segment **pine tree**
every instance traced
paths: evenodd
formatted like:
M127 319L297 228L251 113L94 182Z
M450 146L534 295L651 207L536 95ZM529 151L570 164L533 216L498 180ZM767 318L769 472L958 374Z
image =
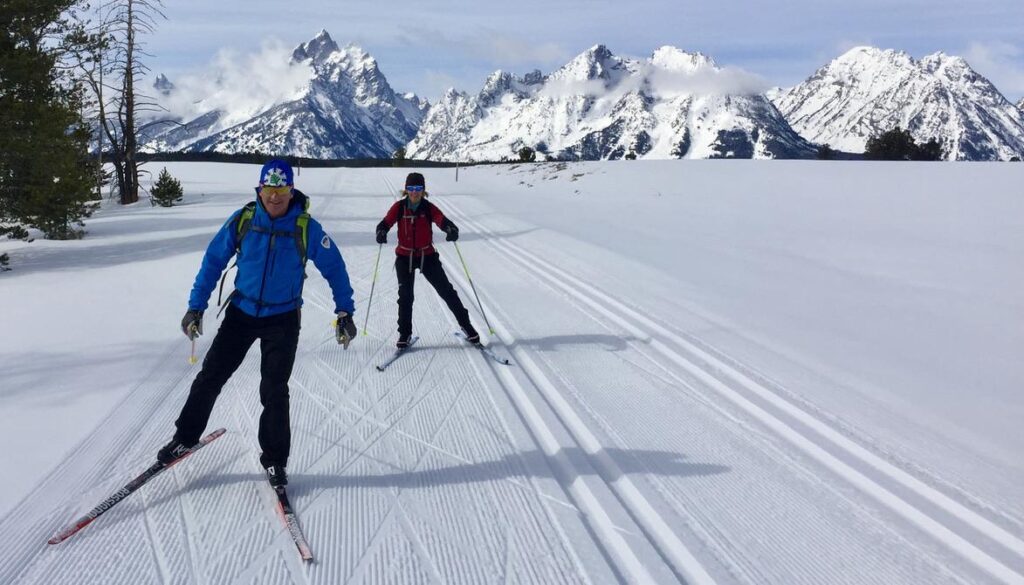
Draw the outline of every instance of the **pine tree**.
M536 159L536 154L535 150L527 146L523 146L518 152L519 160L522 162L534 162Z
M873 160L908 161L934 161L943 160L944 154L941 145L936 138L931 138L926 144L918 144L908 130L897 127L880 135L871 137L867 142L864 155L866 159Z
M183 191L179 180L171 176L166 167L164 167L161 172L156 182L151 190L151 199L158 205L165 207L171 207L177 202L181 201L183 197Z
M0 221L8 225L0 228L0 233L25 236L24 227L39 228L47 238L60 239L81 237L82 219L91 213L89 203L96 166L88 157L88 132L80 116L81 92L74 80L67 77L58 64L63 39L70 33L70 27L62 15L75 4L75 0L5 0L0 21L3 31L0 41L0 131Z

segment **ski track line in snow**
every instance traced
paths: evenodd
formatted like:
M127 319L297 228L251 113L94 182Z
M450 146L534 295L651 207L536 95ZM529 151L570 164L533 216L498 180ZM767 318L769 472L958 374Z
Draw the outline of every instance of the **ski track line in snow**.
M169 363L175 363L178 355L185 356L182 341L168 342L166 352L139 382L117 402L90 433L6 515L0 519L0 526L31 516L35 520L23 520L22 524L36 527L33 531L11 541L11 537L1 540L5 554L0 555L0 576L7 575L14 583L27 576L25 571L54 571L53 567L43 568L33 562L45 544L46 539L70 520L81 515L104 497L122 485L125 478L139 471L127 468L137 464L138 452L142 448L136 440L149 425L166 398L192 370L183 360L180 365L168 367ZM48 510L39 511L28 504L37 494L49 490L59 484L61 493L66 493L69 485L90 486L84 493L68 496ZM97 464L77 473L81 456L101 448L103 453L97 457ZM125 420L119 412L131 404L139 411L137 417ZM68 482L69 477L75 479L77 483ZM126 454L132 459L125 463Z
M562 545L569 556L572 566L575 567L576 574L586 581L590 581L587 577L582 563L576 554L573 546L546 503L546 500L551 500L562 506L567 506L579 513L579 509L571 504L546 495L534 484L532 480L529 480L530 486L524 485L510 478L504 478L506 485L511 484L531 493L540 499L540 505L542 506L543 514L555 529L557 538L561 541ZM388 433L397 433L403 436L415 439L413 436L403 432L397 428L402 419L418 405L425 397L420 395L420 398L412 403L400 405L402 410L397 412L392 412L388 417L397 415L398 419L389 423L382 423L371 416L371 412L375 411L378 404L380 404L383 397L377 399L367 409L360 411L354 411L358 416L358 421L364 421L372 423L376 426L385 428L387 432L377 436L370 442L375 443ZM487 382L482 377L479 369L474 359L469 359L465 361L472 373L473 378L481 385L488 386ZM333 411L324 404L320 404L321 408L337 420L340 419L339 413ZM333 373L334 369L328 364L321 362L320 364L321 373L318 377L323 375L324 369ZM420 367L411 370L402 376L404 379L415 371L426 372L427 368ZM447 315L439 301L435 300L436 308L442 315ZM334 406L343 408L352 411L338 401ZM437 451L437 447L430 443L426 443L427 447L432 447L432 451ZM443 450L446 456L453 457L452 453ZM433 352L429 361L433 362L436 356ZM350 402L347 396L342 396L341 400ZM455 456L459 461L469 462L463 458ZM466 388L464 386L459 392L460 397ZM497 407L491 399L489 403L496 409ZM422 379L414 385L422 386ZM459 362L456 363L462 363L462 356L458 356ZM506 547L505 556L507 557L509 552ZM353 404L353 405L361 409L360 405ZM423 442L417 440L418 443L423 444ZM361 452L366 452L368 447ZM345 425L349 427L352 425ZM502 422L503 425L507 424Z
M426 441L395 427L395 423L389 424L379 420L370 415L369 410L365 411L359 410L355 404L351 407L336 402L334 406L357 417L357 422L366 421L386 432L390 432L416 443L426 448L465 465L473 465L474 462L448 450ZM501 480L532 493L537 497L546 499L556 504L570 509L579 513L579 509L572 504L539 491L535 486L525 484L512 478L501 478ZM330 410L321 398L311 393L306 395L313 397L314 402L318 403L329 416L342 424L347 424L337 412Z
M584 513L601 547L609 558L620 577L631 583L652 583L657 582L619 532L610 515L583 479L585 475L578 470L565 453L554 433L529 398L525 390L504 365L498 370L496 363L492 368L522 418L527 424L536 441L553 468L554 476L566 492ZM449 274L464 291L470 291L469 287L456 269ZM532 380L542 395L546 392L557 392L552 384L544 378L546 384L543 388L536 381ZM582 430L596 444L592 434L579 427L571 428L566 425L572 437ZM576 438L582 449L592 461L596 450L586 448L580 439ZM706 580L686 580L692 583L713 583L709 575ZM617 493L603 472L602 479ZM630 505L623 503L634 520L637 515L629 510ZM582 421L573 416L570 420L574 420L582 426ZM620 470L614 477L624 478ZM566 417L559 416L564 425ZM661 552L653 541L652 546ZM602 465L595 465L601 471ZM535 371L542 377L542 373Z
M693 554L687 548L626 474L621 470L573 408L527 352L514 344L515 337L492 315L492 326L499 334L507 349L577 443L612 492L641 529L653 548L659 553L679 579L691 584L713 584L714 580ZM520 385L507 366L494 364L492 368L497 374L523 412L524 419L536 427L538 439L554 443L541 445L553 460L564 458L554 437ZM461 273L452 270L452 277L468 295L472 289ZM616 535L615 546L629 546ZM629 562L636 560L635 555L629 550ZM642 577L647 580L652 578L645 570ZM607 519L607 511L600 511Z
M649 345L660 354L755 418L826 467L907 520L999 581L1015 585L1024 585L1024 577L923 511L816 444L812 438L808 437L724 383L708 370L722 376L812 430L844 453L977 531L998 546L1024 558L1024 542L997 525L863 447L784 399L736 369L632 308L626 303L607 294L517 245L504 240L499 246L492 236L487 242L515 263L590 307L638 337L651 339ZM495 235L459 210L455 210L461 221L488 236ZM667 339L696 359L689 359L683 353L668 346L662 339Z

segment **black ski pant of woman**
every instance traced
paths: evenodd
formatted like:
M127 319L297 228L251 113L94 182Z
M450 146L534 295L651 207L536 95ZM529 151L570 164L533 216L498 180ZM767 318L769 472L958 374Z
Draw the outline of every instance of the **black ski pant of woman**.
M177 421L175 439L186 445L197 443L205 429L220 391L242 362L246 354L256 339L260 339L261 369L260 398L263 408L259 423L258 439L262 450L261 463L266 467L272 465L287 465L290 450L289 381L295 358L300 328L300 313L299 309L266 317L253 317L229 304L222 323L203 362L202 369L192 384L189 395Z
M471 326L469 314L445 273L441 263L439 254L435 253L422 256L409 257L397 254L395 265L399 284L398 297L398 332L401 337L408 337L412 332L412 320L414 296L415 269L419 268L422 274L433 287L455 317L460 327L465 328Z

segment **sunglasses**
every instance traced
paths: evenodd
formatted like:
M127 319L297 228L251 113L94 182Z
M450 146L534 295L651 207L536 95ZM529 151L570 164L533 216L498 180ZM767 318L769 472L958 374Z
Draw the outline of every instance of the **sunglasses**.
M293 188L289 186L265 186L262 187L260 192L268 197L272 197L276 196L283 197L289 195Z
M419 192L424 191L424 186L407 186L406 185L405 190L409 192Z

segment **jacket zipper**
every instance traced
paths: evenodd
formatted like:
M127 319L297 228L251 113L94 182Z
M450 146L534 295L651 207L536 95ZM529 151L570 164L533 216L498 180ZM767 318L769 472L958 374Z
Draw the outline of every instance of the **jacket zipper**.
M264 269L262 277L261 286L256 312L259 317L263 305L263 297L270 263L271 255L273 251L275 241L274 226L274 221L272 221L270 227L271 231L270 240L266 256Z

